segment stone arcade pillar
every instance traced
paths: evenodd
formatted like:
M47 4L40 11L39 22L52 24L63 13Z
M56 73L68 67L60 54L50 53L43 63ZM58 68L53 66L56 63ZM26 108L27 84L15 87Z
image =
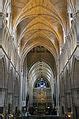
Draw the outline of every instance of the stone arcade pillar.
M3 112L4 108L5 96L4 83L4 56L1 49L0 50L0 113Z
M24 109L26 107L26 103L27 91L27 61L25 60L22 67L21 68L21 78L20 87L21 85L20 92L20 109Z
M20 88L21 86L20 93L20 109L21 109L26 106L26 93L25 95L26 87L26 81L23 73L23 69L21 73L21 77Z
M57 111L57 115L61 114L60 113L59 104L59 97L60 93L59 82L59 78L60 68L59 70L60 64L60 59L58 58L56 66L57 66L57 75L56 79L57 77L56 82L56 101Z
M51 79L50 79L51 91L52 103L53 108L55 106L54 103L54 96L56 96L56 91L55 93L56 85L56 80L53 75L53 73L52 71Z
M72 77L72 103L73 115L73 119L78 119L79 115L79 46L78 46L73 56L73 61L72 74L73 74Z

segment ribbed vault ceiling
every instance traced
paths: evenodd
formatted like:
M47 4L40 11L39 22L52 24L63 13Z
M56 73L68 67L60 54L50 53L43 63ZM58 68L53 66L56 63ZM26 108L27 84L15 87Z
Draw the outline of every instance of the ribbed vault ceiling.
M66 30L67 16L67 0L13 0L13 22L14 30L18 31L17 32L17 38L18 46L20 47L20 51L22 55L25 55L28 49L29 52L33 47L40 45L41 45L45 47L53 53L51 54L57 55L59 52L60 46L62 45L64 37L63 36Z
M50 81L48 82L53 82L52 78L53 79L56 79L57 71L57 69L55 59L53 55L48 51L49 50L42 46L38 46L34 48L29 52L28 53L25 58L24 61L24 65L23 63L24 69L25 74L26 72L26 68L27 70L27 72L29 84L33 87L34 82L39 78L40 80L40 77L44 77L46 79Z
M38 47L33 48L27 55L24 61L24 65L25 67L26 65L25 64L27 64L28 73L31 68L32 66L33 68L33 65L40 61L40 62L44 62L49 65L49 66L52 70L54 77L56 77L56 72L57 74L56 67L56 63L54 57L45 47L41 46L36 46ZM40 72L42 71L41 69ZM41 64L40 66L42 66Z
M22 62L24 62L24 66L26 61L27 61L28 71L34 64L35 63L40 62L40 59L37 54L40 54L38 53L37 52L35 56L33 52L32 53L30 56L30 51L32 51L32 49L39 46L41 52L41 47L43 47L49 51L51 53L47 54L47 52L41 53L41 61L44 62L50 66L53 72L52 72L56 77L56 65L57 55L58 55L60 51L60 47L61 47L64 41L64 35L66 31L67 15L67 0L12 0L13 12L13 29L15 33L16 31L16 37L18 45L18 47ZM50 71L48 67L45 67L45 63L42 68L41 66L41 70L38 69L40 69L40 65L37 65L33 71L31 72L33 72L32 76L38 78L41 74L45 76L46 78L50 79L51 75ZM37 47L36 49L38 49Z
M49 65L42 61L43 62L38 61L40 62L36 62L31 68L29 72L29 76L32 78L29 80L29 82L32 86L33 87L34 86L34 82L39 78L41 77L45 77L49 82L51 82L51 78L53 75L53 73Z

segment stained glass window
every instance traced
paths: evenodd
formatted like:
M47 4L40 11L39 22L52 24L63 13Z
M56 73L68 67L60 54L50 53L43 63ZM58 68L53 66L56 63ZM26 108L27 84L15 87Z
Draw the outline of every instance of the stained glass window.
M47 81L42 78L38 80L35 85L35 88L45 88L49 87L49 85Z

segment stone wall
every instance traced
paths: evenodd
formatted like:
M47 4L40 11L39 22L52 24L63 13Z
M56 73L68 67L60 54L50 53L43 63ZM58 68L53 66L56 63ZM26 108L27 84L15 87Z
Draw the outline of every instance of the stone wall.
M13 112L14 111L16 106L19 107L19 101L20 97L19 99L20 93L20 59L18 54L17 47L15 45L14 39L11 32L10 33L10 29L8 28L5 16L5 13L3 9L1 12L1 8L3 8L3 2L1 2L2 0L0 2L0 109L3 108L3 112L8 111L9 106L10 106L10 110ZM9 12L8 14L10 14ZM6 12L6 9L5 10Z
M78 80L79 74L79 48L78 45L75 51L71 57L68 61L64 68L63 67L63 71L61 72L59 81L60 85L60 110L62 114L69 112L69 111L73 113L73 118L76 119L77 115L78 117L79 102L79 78Z
M10 60L9 58L8 60L8 58L1 48L0 49L0 94L2 98L0 98L0 109L2 106L4 110L2 111L8 110L8 106L10 103L11 107L11 111L13 111L17 105L18 107L19 105L19 99L20 91L19 93L20 85L20 76L18 72L16 70L14 66Z
M59 75L59 100L60 114L62 114L62 115L66 113L71 112L71 113L73 117L73 119L77 119L79 115L78 113L79 107L79 78L78 80L79 74L79 39L78 41L79 37L79 20L78 13L79 15L78 11L74 10L75 12L72 14L73 18L72 16L71 26L69 30L67 31L69 31L66 37L66 41L62 48L62 51L59 58L59 68L60 66Z

